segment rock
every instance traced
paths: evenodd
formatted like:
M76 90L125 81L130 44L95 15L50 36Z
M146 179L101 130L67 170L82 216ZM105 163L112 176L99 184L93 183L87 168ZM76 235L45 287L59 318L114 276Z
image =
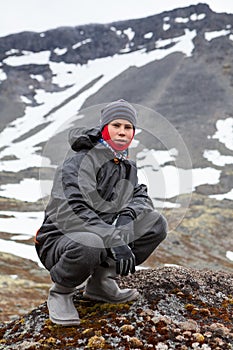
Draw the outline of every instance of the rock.
M88 348L97 349L104 349L105 345L105 338L102 336L100 335L96 335L92 337L88 340L88 343L86 347Z
M230 330L222 324L217 322L218 323L215 323L211 324L209 328L210 330L214 335L225 336L229 334Z
M156 316L152 318L152 322L156 325L160 323L161 325L161 323L165 325L171 324L172 320L168 317L166 316Z
M124 333L129 333L127 334L135 333L135 327L132 325L130 325L126 324L128 325L124 325L120 327L120 331Z
M179 342L183 342L185 338L184 337L183 335L178 335L178 337L177 335L175 339L179 341Z
M43 302L47 297L48 291L51 285L51 281L48 273L45 269L39 268L35 262L9 254L0 252L0 268L1 272L0 277L0 307L2 311L0 314L0 322L16 319L20 315L27 313L33 307Z
M194 340L198 342L199 343L203 343L205 339L205 337L200 333L193 333L193 336Z
M162 343L158 343L156 346L156 350L168 350L168 346L167 345Z
M152 349L176 349L189 350L194 349L198 350L221 349L230 349L229 344L233 343L232 325L233 321L231 296L233 293L232 274L220 272L206 271L200 271L184 268L161 268L137 271L134 275L128 276L119 280L121 286L138 289L141 295L137 301L121 304L108 304L84 299L81 289L74 295L74 302L82 320L78 327L64 327L53 324L48 317L48 312L46 302L40 305L29 313L18 317L10 322L0 324L0 350L6 350L21 349L23 343L26 347L29 342L35 346L27 349L34 350L43 350L49 348L73 350L78 348L80 350L89 349L117 349L122 350L130 348L147 350ZM195 289L188 295L179 293L181 283L185 280L193 286L197 283L201 288ZM203 317L201 313L192 313L192 308L185 308L191 301L194 308L201 310L200 305L211 311L208 317ZM210 289L217 291L213 296L208 293ZM169 317L167 314L167 302L169 302ZM210 279L215 281L215 284L209 285ZM157 291L159 296L154 297ZM176 318L179 313L182 317Z
M130 337L129 336L128 341L132 347L137 348L138 346L140 349L143 345L142 341L140 340L136 337Z
M181 322L180 325L181 329L185 331L196 331L194 332L198 331L199 328L197 322L193 320L190 319L184 322Z

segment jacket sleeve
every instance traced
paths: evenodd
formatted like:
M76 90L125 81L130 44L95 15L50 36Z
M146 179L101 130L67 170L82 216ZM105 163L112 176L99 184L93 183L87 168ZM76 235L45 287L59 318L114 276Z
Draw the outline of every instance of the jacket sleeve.
M155 209L152 201L148 194L147 187L146 185L138 183L137 170L136 164L132 161L131 165L134 172L134 178L136 179L135 183L134 188L132 199L128 202L127 207L124 208L120 214L127 213L125 214L131 215L133 219L144 213L154 211Z
M60 179L62 196L63 198L62 203L57 210L57 215L56 219L62 232L67 233L86 231L95 233L107 242L108 240L117 239L119 232L113 225L110 225L102 220L98 214L98 212L94 206L93 201L98 195L96 188L96 178L94 166L90 157L86 154L83 158L79 153L73 157L65 161L60 171Z
M126 209L124 210L129 210L132 216L135 218L144 213L153 211L154 207L152 201L147 192L147 186L143 184L137 184L134 189L134 194L132 199L128 204Z

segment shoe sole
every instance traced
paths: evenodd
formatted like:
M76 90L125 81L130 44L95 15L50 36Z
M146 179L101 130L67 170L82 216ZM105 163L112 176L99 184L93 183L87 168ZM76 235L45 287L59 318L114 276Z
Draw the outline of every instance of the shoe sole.
M97 294L91 294L87 292L84 292L83 295L86 298L93 300L100 301L108 303L121 303L133 301L139 298L139 292L135 291L131 296L125 297L119 300L111 300L103 297Z
M50 316L49 317L50 319L53 323L64 326L71 326L80 325L80 319L74 320L64 320L56 319Z

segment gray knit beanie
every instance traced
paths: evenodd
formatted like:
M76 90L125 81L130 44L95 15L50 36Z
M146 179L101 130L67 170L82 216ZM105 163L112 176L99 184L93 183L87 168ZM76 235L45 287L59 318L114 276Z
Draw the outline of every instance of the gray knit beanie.
M126 101L122 99L115 101L108 104L102 109L101 114L100 125L101 131L105 125L116 119L124 119L128 121L132 124L135 129L136 125L136 122L137 114L136 110L131 104Z

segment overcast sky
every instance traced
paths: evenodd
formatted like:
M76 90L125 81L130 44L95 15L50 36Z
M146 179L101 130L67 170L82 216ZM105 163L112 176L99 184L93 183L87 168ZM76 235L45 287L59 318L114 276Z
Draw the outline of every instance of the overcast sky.
M179 7L184 7L201 2L208 3L212 10L219 12L226 12L233 13L233 0L208 0L204 1L198 0L147 0L1 0L0 13L0 36L4 36L10 34L28 30L40 32L49 29L56 28L62 26L73 26L81 24L96 23L108 23L113 21L144 17Z

